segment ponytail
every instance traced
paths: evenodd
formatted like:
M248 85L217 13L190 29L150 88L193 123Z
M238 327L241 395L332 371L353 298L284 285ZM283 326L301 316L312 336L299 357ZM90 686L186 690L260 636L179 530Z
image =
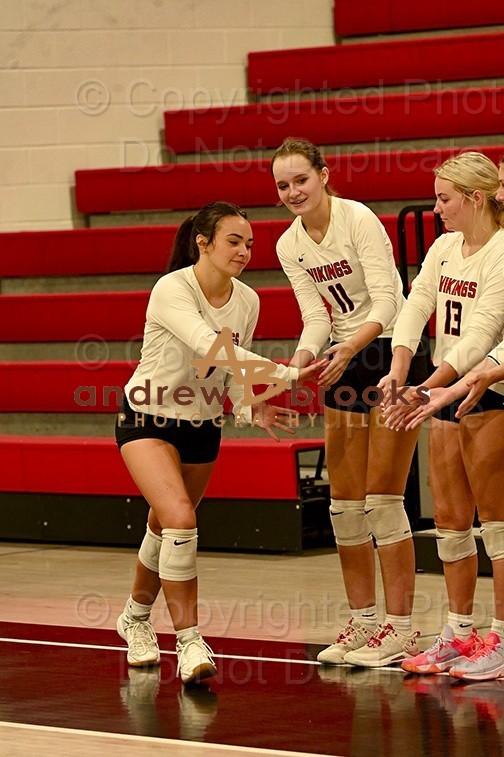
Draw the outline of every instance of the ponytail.
M196 233L194 217L190 216L182 223L177 232L166 270L169 273L195 264L199 258L199 250L195 241Z

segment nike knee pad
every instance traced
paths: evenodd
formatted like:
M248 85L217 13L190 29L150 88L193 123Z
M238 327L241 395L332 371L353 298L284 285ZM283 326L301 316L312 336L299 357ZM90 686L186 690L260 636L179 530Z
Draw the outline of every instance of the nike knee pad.
M334 534L337 544L343 546L355 546L363 544L371 540L371 536L364 512L364 501L346 500L331 499L331 503L329 511Z
M487 555L491 561L504 558L504 521L485 521L487 522L482 522L480 531Z
M155 534L147 524L146 533L142 542L138 553L138 557L141 563L147 568L155 573L159 573L159 557L162 541L162 537Z
M404 499L402 495L370 494L366 496L365 509L366 517L370 529L376 541L377 546L385 546L405 540L412 537L410 524L404 508Z
M444 562L451 563L477 554L476 542L471 527L465 531L459 531L447 529L437 528L437 547L439 558Z
M159 559L159 575L161 579L173 581L186 581L195 578L197 574L196 565L197 541L197 529L162 529L162 541Z

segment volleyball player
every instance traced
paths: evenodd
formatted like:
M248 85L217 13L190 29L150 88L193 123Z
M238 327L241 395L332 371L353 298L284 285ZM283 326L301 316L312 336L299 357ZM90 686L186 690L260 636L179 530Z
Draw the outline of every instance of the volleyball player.
M417 653L417 632L413 631L411 615L415 576L414 550L410 526L404 507L404 491L418 432L393 433L383 425L377 395L370 391L387 372L391 361L391 338L393 326L404 302L401 282L395 266L391 244L379 219L363 204L338 197L329 186L329 171L317 147L306 140L287 138L275 153L270 164L280 200L297 218L278 241L277 250L282 267L291 282L305 325L290 365L305 366L317 356L330 336L331 344L324 354L331 360L318 379L325 388L324 416L326 455L331 497L330 512L352 618L336 635L336 641L318 655L319 662L333 664L348 662L372 666L386 665ZM375 555L373 537L376 541L385 595L386 614L383 625L378 622L375 580ZM324 302L330 303L330 316Z
M449 603L447 622L432 646L412 659L403 661L402 667L409 672L436 673L460 669L484 648L474 626L473 603L478 567L477 551L472 529L477 501L480 519L484 522L483 540L494 567L495 584L502 585L504 534L500 501L503 487L501 435L495 432L502 429L502 396L491 390L483 391L478 399L478 415L458 425L456 395L465 380L443 391L449 404L439 403L439 387L446 387L479 363L500 339L504 323L504 213L495 196L499 188L498 173L493 163L481 153L468 152L446 160L435 172L436 211L450 233L439 237L428 252L421 271L413 283L411 293L394 329L392 370L403 380L420 334L432 312L436 309L436 347L434 355L435 370L423 384L431 390L430 399L436 412L431 422L429 442L429 476L433 497L438 553L443 565ZM389 427L414 427L406 421L412 409L404 404L391 405L387 395ZM500 607L495 618L500 634L503 630L504 608ZM416 391L408 389L406 398L414 403ZM496 604L502 605L502 589L496 592ZM427 405L419 413L431 413Z
M178 672L186 685L213 676L217 672L211 651L199 633L197 615L197 579L196 562L197 534L195 510L209 481L219 451L224 397L227 392L234 405L234 414L251 421L250 407L244 405L244 387L228 365L211 368L203 379L198 378L192 359L205 359L220 332L227 328L232 335L235 356L240 360L260 361L274 370L267 382L262 374L261 384L302 379L312 374L314 367L302 369L278 365L249 352L260 306L257 293L235 278L242 272L251 257L252 230L243 210L229 203L219 202L208 205L183 223L178 231L168 273L155 284L149 301L140 363L125 388L125 397L116 428L116 438L128 470L149 505L147 532L139 550L132 592L117 622L118 634L128 642L128 664L138 666L160 663L159 647L150 619L151 608L161 587L177 637ZM285 410L266 404L256 410L254 421L277 439L275 429L290 431ZM227 359L221 348L218 358Z

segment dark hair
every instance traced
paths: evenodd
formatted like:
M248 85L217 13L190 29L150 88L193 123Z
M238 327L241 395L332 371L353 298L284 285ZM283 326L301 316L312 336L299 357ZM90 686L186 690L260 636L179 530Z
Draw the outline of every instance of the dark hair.
M172 272L195 264L199 259L199 249L196 243L196 238L199 233L206 238L208 243L212 242L215 236L219 222L224 218L230 216L239 216L247 219L247 213L235 204L223 201L218 201L205 206L194 216L189 217L182 223L177 232L167 267L166 272Z
M318 147L306 139L301 138L287 137L277 149L271 159L270 166L270 170L273 175L273 166L276 159L287 157L294 155L300 155L307 159L311 166L319 171L328 167ZM329 195L336 196L338 195L327 183L325 189Z

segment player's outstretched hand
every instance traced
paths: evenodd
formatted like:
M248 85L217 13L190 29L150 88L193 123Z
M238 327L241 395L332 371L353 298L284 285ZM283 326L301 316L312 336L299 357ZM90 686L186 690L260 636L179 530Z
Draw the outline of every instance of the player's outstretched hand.
M429 390L429 401L413 408L405 420L405 430L407 431L415 429L441 409L450 403L453 399L453 394L449 388L441 387L437 387Z
M395 402L382 410L385 421L385 426L390 429L398 431L406 427L410 415L416 408L427 400L428 402L427 390L422 387L399 387L394 391L395 397Z
M456 413L456 417L460 418L474 408L477 403L489 386L495 382L495 380L489 371L481 370L475 370L466 376L466 384L469 388L469 392L465 398L461 403Z
M354 355L354 351L343 341L325 350L324 354L327 358L326 365L318 377L318 385L328 388L338 381Z
M378 387L382 392L383 396L380 405L382 412L384 411L393 404L393 388L397 386L397 382L393 374L389 373L381 378L378 383Z
M299 424L298 418L299 414L298 411L269 404L265 402L261 402L254 406L252 425L257 426L263 429L276 441L281 441L274 429L278 429L292 435L295 434L295 429Z
M299 369L299 376L296 383L300 386L312 379L318 378L321 373L328 364L327 360L321 359L323 360L318 360L311 363L307 366Z

